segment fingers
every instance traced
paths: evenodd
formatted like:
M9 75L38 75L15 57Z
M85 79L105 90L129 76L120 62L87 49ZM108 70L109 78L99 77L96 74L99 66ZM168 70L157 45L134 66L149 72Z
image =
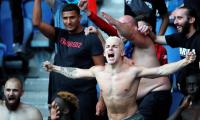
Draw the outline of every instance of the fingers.
M107 22L115 26L116 24L117 26L117 20L116 20L106 13L104 12L102 12L102 16L107 20Z
M139 31L145 35L149 34L149 27L145 25L141 26L138 26L138 31Z
M93 26L90 26L84 29L84 31L86 36L91 33L97 33L97 29Z
M46 62L43 62L43 67L46 71L51 72L53 68L52 64L48 61L44 61Z
M192 96L190 95L189 94L186 98L187 102L190 102L192 100Z
M195 52L189 52L186 56L187 61L190 63L192 63L194 60L195 62L196 56Z
M96 115L99 116L100 116L100 109L98 107L96 110Z
M84 11L85 10L87 9L87 0L80 0L78 4L79 8Z
M51 105L51 119L59 119L60 117L60 112L59 107L55 101L53 101Z
M152 29L151 26L147 26L149 25L147 24L143 21L139 21L138 24L138 31L139 31L145 35L148 35Z

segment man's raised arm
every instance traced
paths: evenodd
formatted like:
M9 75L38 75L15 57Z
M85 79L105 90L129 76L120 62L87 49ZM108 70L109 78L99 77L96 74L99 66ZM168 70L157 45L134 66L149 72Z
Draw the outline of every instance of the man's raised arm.
M55 31L54 27L48 24L43 22L42 19L42 14L41 1L43 0L35 0L34 3L33 12L33 16L32 21L34 26L38 28L45 36L52 40L54 39L55 35Z
M52 64L48 61L46 61L43 63L43 67L46 71L51 72L56 72L61 74L69 78L74 78L72 79L80 78L91 77L95 77L91 69L82 69L71 67L65 67L57 66Z
M142 77L153 78L157 77L164 76L171 74L184 67L191 63L196 59L196 55L193 53L191 52L187 54L186 58L183 59L177 62L172 63L163 65L163 66L152 68L143 68L139 69L138 76L136 77Z
M166 45L167 43L166 39L164 35L157 35L151 31L149 34L149 35L154 42L159 44Z

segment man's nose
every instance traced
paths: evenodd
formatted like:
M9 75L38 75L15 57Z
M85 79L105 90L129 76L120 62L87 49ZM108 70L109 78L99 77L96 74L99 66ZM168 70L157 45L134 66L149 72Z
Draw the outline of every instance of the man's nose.
M67 19L67 24L70 24L71 22L71 20L69 19Z
M176 18L175 17L174 21L175 26L178 22Z
M13 95L15 93L13 91L9 91L9 95Z
M112 51L114 49L111 47L110 46L109 51Z

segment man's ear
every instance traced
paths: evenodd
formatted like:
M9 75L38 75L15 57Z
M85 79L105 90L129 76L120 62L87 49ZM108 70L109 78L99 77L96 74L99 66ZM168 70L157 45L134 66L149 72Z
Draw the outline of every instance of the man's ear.
M66 116L67 113L68 115L70 111L68 107L64 109L63 112Z
M23 96L24 95L24 91L23 89L20 96Z
M194 18L196 17L190 17L189 22L190 23L194 23L196 19Z
M125 56L125 50L122 50L121 56Z

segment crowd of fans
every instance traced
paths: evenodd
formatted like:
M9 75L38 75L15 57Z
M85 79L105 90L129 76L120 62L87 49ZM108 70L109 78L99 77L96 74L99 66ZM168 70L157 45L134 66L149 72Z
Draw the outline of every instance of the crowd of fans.
M198 5L198 0L184 0L180 6L175 6L173 11L169 13L167 1L163 0L124 0L124 15L117 20L104 11L101 18L97 12L98 9L95 0L47 0L45 1L51 8L54 20L54 24L45 23L42 19L43 14L42 9L42 0L34 0L32 22L33 26L35 27L53 43L55 43L55 55L53 63L47 61L43 63L44 69L49 72L48 100L49 108L49 120L94 120L98 119L103 120L186 120L196 120L200 118L199 112L200 66L200 41ZM19 120L42 120L42 116L39 110L33 106L22 103L20 99L23 94L23 83L17 78L6 78L2 63L0 63L0 85L2 90L0 104L0 119L5 120L12 118ZM24 1L9 0L12 11L14 38L13 45L19 45L24 47L23 42L23 30L19 30L23 27L23 17L20 4ZM173 101L172 94L174 87L185 96L180 105L172 114L168 114ZM173 48L179 48L179 53L182 59L177 62L167 64L167 57L174 54L167 52L166 48L161 45L167 45ZM167 29L169 24L173 24L173 29L177 29L175 33L168 35L164 35ZM156 33L157 18L161 18L161 24ZM177 71L175 79L170 78L169 75ZM108 35L107 40L102 34L103 32ZM176 81L175 87L171 81ZM100 90L97 92L96 84ZM3 43L0 38L0 44Z

